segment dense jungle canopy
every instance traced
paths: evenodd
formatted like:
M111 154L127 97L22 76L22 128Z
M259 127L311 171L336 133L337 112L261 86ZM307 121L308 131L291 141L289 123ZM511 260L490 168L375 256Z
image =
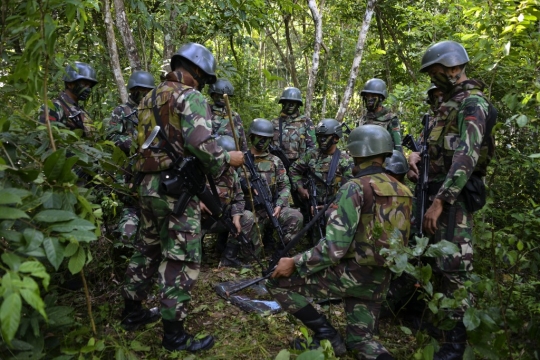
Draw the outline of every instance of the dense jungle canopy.
M463 44L471 58L466 75L486 82L487 94L500 113L495 127L496 151L487 176L488 204L475 215L475 280L465 285L477 301L467 312L465 322L470 335L466 359L540 359L540 280L538 276L540 223L540 0L416 0L412 1L282 0L167 1L163 0L2 0L0 7L0 249L0 319L1 324L0 355L1 359L198 358L184 353L168 353L161 349L159 325L134 334L123 331L117 324L122 301L118 291L132 247L119 241L112 231L123 206L120 196L130 191L115 182L115 174L126 160L125 155L104 139L89 144L75 132L55 127L50 131L37 121L40 106L63 90L64 66L79 60L95 67L99 82L85 106L100 133L113 108L126 99L125 86L132 70L147 70L157 78L166 71L171 56L184 42L200 42L210 49L218 61L218 76L230 79L236 89L232 105L247 127L253 118L274 118L280 111L276 100L286 85L301 88L305 100L304 107L315 123L322 118L336 118L352 125L365 111L358 90L373 76L387 81L390 96L385 103L400 117L403 134L419 135L429 78L418 71L421 57L428 46L440 40L454 40ZM193 332L208 331L219 337L217 346L199 358L274 358L332 358L331 350L303 355L280 352L300 326L283 314L269 316L247 315L216 296L208 283L259 275L254 272L216 271L211 254L201 274L189 319ZM380 338L399 359L431 359L437 344L424 332L413 332L397 320L381 324ZM430 292L431 272L422 274L426 300L432 313L456 305ZM71 292L59 286L71 278L78 273L85 286ZM343 326L339 305L331 305L326 310ZM77 186L80 173L81 168L91 179L85 188Z

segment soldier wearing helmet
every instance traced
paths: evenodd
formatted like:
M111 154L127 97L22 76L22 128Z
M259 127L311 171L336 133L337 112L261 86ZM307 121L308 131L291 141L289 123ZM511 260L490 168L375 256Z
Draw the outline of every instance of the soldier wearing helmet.
M291 258L281 258L267 285L269 291L285 310L301 321L314 332L312 347L317 348L322 340L327 339L332 345L336 356L342 356L348 349L359 353L357 358L385 360L394 359L383 345L373 336L374 326L378 317L381 305L385 298L392 275L380 253L381 249L387 247L390 239L406 244L409 236L412 207L412 194L408 188L385 173L383 165L385 158L392 154L394 146L391 136L384 128L376 125L365 125L354 129L349 136L347 148L354 159L357 175L340 188L332 205L326 229L326 236L316 246ZM345 341L326 317L315 309L308 298L328 298L342 297L347 323ZM299 338L292 343L298 350L308 345Z
M63 123L69 130L74 130L81 129L83 137L89 137L93 136L94 132L92 121L89 115L82 107L80 103L88 99L91 93L91 89L97 84L96 73L92 66L86 63L76 61L72 64L66 66L63 78L65 89L57 98L52 101L53 107L49 109L48 117L49 121ZM45 124L45 107L41 106L39 121Z
M309 176L315 179L317 190L317 203L324 206L344 183L352 177L353 160L347 153L343 153L336 147L343 134L341 123L333 119L324 119L317 124L315 129L318 148L309 150L291 166L290 175L293 182L301 199L306 200L310 197L306 186Z
M367 111L367 112L360 120L359 125L374 124L381 126L388 130L392 137L395 149L401 151L402 151L401 141L400 124L398 117L383 105L384 100L388 97L386 84L382 79L373 78L366 82L360 94L362 98Z
M468 78L465 70L470 58L462 45L453 41L441 41L429 47L422 58L420 72L428 74L431 80L443 94L443 101L429 125L429 133L422 136L428 136L429 170L428 179L431 203L424 216L424 230L434 243L443 239L455 243L460 251L452 256L438 259L435 273L442 274L444 279L438 291L451 298L456 290L463 289L472 268L473 251L472 244L473 223L472 213L482 207L485 200L485 190L483 178L494 151L494 141L491 131L496 119L496 111L483 93L485 86L481 81ZM448 315L456 324L452 330L446 331L445 341L435 355L434 360L462 359L466 346L466 333L463 321L464 312L470 304L470 299L464 299L458 309L449 310ZM418 153L412 153L409 158L410 178L414 180L418 178L418 164L420 157Z
M234 96L234 88L231 82L226 79L218 79L215 83L210 85L209 90L209 94L213 101L211 105L212 113L212 133L215 135L224 135L233 136L226 108L223 96L225 93L230 98ZM236 135L239 142L240 150L244 152L248 150L246 137L242 121L238 113L231 110L231 114L233 118L233 122L236 130Z
M142 174L142 182L138 188L142 218L140 237L135 244L136 250L128 266L125 284L122 291L125 302L121 325L129 331L159 319L159 312L154 309L144 309L140 303L146 299L151 288L153 276L159 273L160 307L164 333L162 343L163 347L170 351L185 350L195 352L213 347L214 339L210 335L197 339L185 331L184 324L192 289L199 274L202 251L201 246L201 209L198 201L191 199L182 214L172 213L179 196L164 191L160 186L161 180L170 177L170 168L179 165L172 160L172 152L182 157L189 155L195 156L202 165L204 171L215 177L222 173L227 165L238 167L243 163L243 154L238 151L225 151L218 145L208 125L211 117L208 105L200 91L208 84L216 82L216 60L205 46L195 43L184 44L171 58L171 69L164 81L143 98L138 107L138 129L139 157L135 166L136 170ZM153 145L147 148L141 147L156 125L160 126L161 130Z

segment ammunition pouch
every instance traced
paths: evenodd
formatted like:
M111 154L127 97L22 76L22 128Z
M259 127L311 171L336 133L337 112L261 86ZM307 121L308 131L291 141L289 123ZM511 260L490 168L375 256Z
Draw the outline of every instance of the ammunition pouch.
M472 174L468 181L463 189L461 194L467 210L471 213L473 213L479 210L485 205L486 201L486 190L484 182L482 177Z

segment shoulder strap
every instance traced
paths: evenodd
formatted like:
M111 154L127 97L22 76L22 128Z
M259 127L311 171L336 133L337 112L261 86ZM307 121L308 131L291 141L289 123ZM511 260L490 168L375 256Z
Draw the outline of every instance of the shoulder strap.
M331 186L335 177L341 153L339 149L336 149L336 150L333 155L332 158L327 176L326 183L327 186Z

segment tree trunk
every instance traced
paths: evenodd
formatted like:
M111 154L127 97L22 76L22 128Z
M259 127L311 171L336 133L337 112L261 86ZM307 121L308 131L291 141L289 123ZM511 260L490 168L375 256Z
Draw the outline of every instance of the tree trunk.
M289 51L289 55L288 59L290 72L294 86L298 88L300 87L296 71L296 61L294 55L291 38L289 25L290 23L291 15L284 15L285 31L287 46Z
M113 0L116 14L116 24L119 31L122 37L124 46L129 62L132 71L142 70L141 62L139 56L137 47L130 27L127 18L125 10L124 1L122 0Z
M113 24L111 16L110 0L104 0L105 24L106 28L107 42L110 59L115 81L117 85L122 103L126 103L128 100L128 96L120 65L117 47L115 37Z
M289 63L285 54L280 46L278 42L273 36L267 28L266 31L267 36L272 42L276 48L280 56L280 57L286 68L288 73L291 74L290 64Z
M356 47L353 62L351 69L348 83L338 110L336 116L336 121L342 122L348 107L352 94L358 73L359 68L362 58L364 46L374 11L376 0L368 0L364 17Z
M380 16L380 11L378 7L376 9L376 14L377 26L379 34L381 50L385 52L384 56L384 60L386 71L386 81L388 89L388 92L391 92L392 86L391 78L391 74L388 59L388 55L386 52L385 42L384 39L382 27Z
M175 51L173 41L172 33L171 29L177 29L173 26L177 13L176 7L171 8L171 12L169 20L169 26L164 26L164 45L163 60L164 64L163 67L166 73L171 72L170 66L168 61L172 56Z
M312 15L314 23L315 29L314 50L312 64L309 74L306 96L305 109L305 115L309 118L311 114L311 105L314 95L315 87L319 65L320 57L320 53L322 41L322 15L318 10L317 5L315 0L308 0L308 5Z

